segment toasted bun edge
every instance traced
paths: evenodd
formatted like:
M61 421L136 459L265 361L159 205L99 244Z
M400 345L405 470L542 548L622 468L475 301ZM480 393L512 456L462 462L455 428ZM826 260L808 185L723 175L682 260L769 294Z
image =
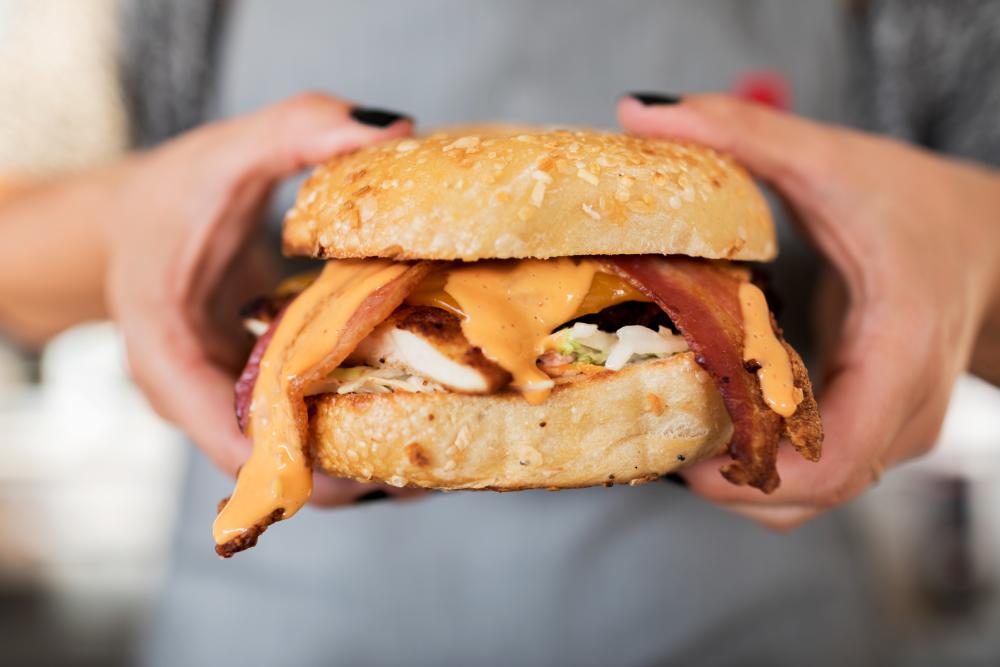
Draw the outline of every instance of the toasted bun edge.
M284 223L285 253L326 259L375 257L472 261L491 258L541 258L584 255L675 254L720 259L762 261L774 259L777 249L774 225L765 200L747 172L730 157L703 146L594 131L484 126L439 132L423 138L395 140L341 156L317 168L303 186Z
M556 489L648 481L724 451L732 433L732 423L711 377L696 364L693 353L685 353L558 386L545 403L532 405L513 392L482 396L443 393L322 395L311 404L311 448L315 465L331 475L363 481L380 481L393 485L445 490L486 489L505 491L539 488Z

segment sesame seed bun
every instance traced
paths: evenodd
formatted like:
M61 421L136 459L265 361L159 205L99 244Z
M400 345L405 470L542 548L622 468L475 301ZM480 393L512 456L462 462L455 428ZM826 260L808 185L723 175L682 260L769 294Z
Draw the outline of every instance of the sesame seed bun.
M305 183L285 220L284 245L287 254L327 258L368 258L466 260L620 254L676 254L719 259L765 261L777 254L774 225L762 195L745 170L729 157L699 146L585 130L556 130L486 126L439 132L423 138L408 138L363 149L320 166Z
M381 481L393 485L449 490L466 489L517 490L533 488L569 488L618 483L640 483L723 452L732 434L732 423L713 381L689 352L558 385L546 402L533 406L512 390L486 396L449 393L327 394L316 397L311 406L311 446L314 464L331 475L365 481Z

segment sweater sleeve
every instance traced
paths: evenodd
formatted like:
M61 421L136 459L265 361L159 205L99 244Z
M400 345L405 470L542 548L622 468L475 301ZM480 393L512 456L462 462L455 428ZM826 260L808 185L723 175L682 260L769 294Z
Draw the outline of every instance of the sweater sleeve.
M152 145L192 127L203 120L211 93L219 42L228 2L204 0L122 0L120 7L120 21L119 70L124 99L130 121L132 144L139 146Z
M993 0L871 0L862 18L860 84L865 93L865 123L869 129L910 141L938 151L995 165L1000 163L1000 3Z

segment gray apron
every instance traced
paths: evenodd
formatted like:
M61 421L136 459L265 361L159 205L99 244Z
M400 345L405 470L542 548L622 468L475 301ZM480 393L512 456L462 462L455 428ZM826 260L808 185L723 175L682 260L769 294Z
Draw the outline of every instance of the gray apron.
M153 665L633 665L656 664L743 665L873 665L875 628L862 561L855 552L846 516L831 514L790 535L774 535L668 484L552 492L440 494L415 504L382 503L330 512L309 509L269 530L255 549L223 562L213 555L210 530L215 504L233 485L199 456L191 466L173 568L144 656ZM224 33L216 95L216 115L242 114L308 88L414 114L423 127L486 120L614 126L614 99L626 90L688 91L728 88L747 70L778 70L790 81L796 111L823 119L843 119L847 48L837 2L597 2L559 1L286 2L244 1L234 6ZM813 257L782 227L782 258L774 271L778 285L809 286ZM784 323L795 333L808 311L807 290L785 292ZM288 186L277 197L275 221L295 191Z

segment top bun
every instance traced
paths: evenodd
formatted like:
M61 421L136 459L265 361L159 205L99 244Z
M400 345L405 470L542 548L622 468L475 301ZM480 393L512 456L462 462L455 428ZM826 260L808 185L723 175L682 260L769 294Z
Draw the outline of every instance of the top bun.
M301 189L296 202L285 218L284 243L285 253L323 258L368 258L475 260L491 258L541 258L582 255L673 254L732 260L770 260L777 254L774 225L762 195L745 170L727 156L701 146L592 131L482 125L438 132L425 137L396 140L341 156L317 168Z

